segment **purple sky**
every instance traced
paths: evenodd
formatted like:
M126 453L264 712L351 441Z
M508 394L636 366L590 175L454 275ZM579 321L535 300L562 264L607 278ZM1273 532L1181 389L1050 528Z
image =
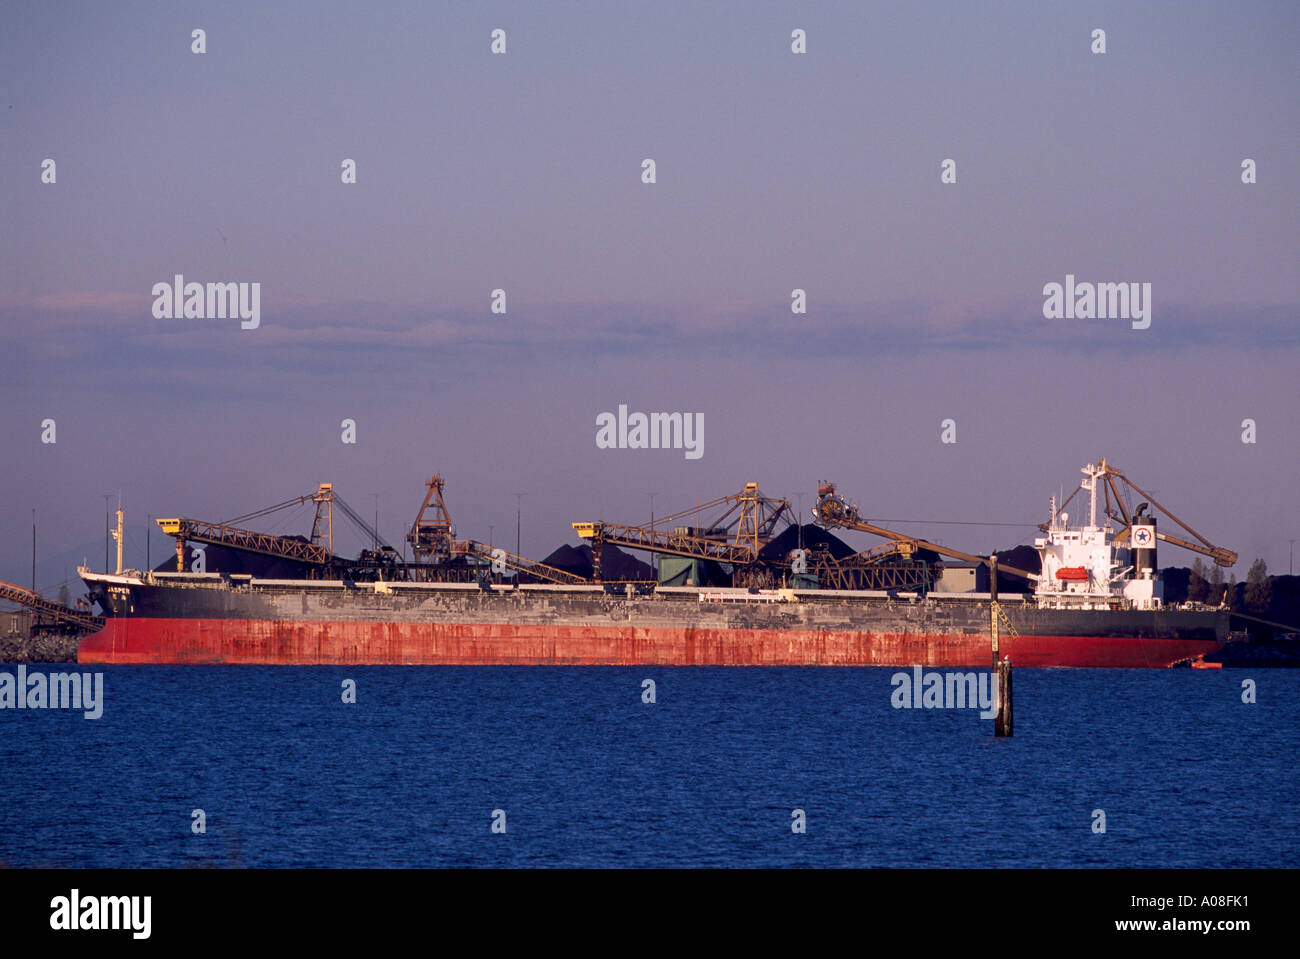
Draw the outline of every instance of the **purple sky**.
M43 587L57 582L70 555L102 563L103 494L120 490L133 527L150 514L225 519L331 482L366 515L379 493L384 535L399 542L434 471L442 471L458 534L513 544L516 492L523 491L523 552L538 558L571 537L573 519L647 520L651 490L659 515L738 489L748 480L810 506L818 479L835 479L868 517L1031 523L1045 519L1048 495L1076 485L1081 465L1104 455L1214 541L1284 573L1297 521L1300 213L1300 89L1295 58L1300 9L1293 4L748 4L516 4L288 5L217 12L204 5L36 5L7 8L0 36L0 434L0 578L29 581L31 508L40 512ZM190 280L261 282L261 328L242 332L236 320L154 320L150 288L178 273ZM1120 320L1044 320L1042 287L1070 273L1082 280L1151 282L1155 312L1147 331ZM622 403L635 410L702 412L706 453L595 449L595 416ZM982 552L1027 539L1029 528L906 526L906 530ZM489 54L491 28L507 29L508 54ZM792 288L808 290L808 315L790 314ZM342 418L358 421L358 445L340 443ZM488 312L495 287L507 289L508 315ZM358 184L339 182L343 157L357 160ZM789 52L794 27L808 31L808 54ZM940 184L940 161L957 160L958 183ZM642 158L656 159L658 183L640 183ZM56 419L58 443L41 445L40 422ZM1258 184L1240 183L1244 157L1258 162ZM39 182L43 158L57 160L57 184ZM207 54L189 52L194 27L207 30ZM942 419L957 420L957 444L940 443ZM1089 52L1093 28L1106 29L1107 53ZM1240 442L1244 418L1257 420L1258 443ZM1190 563L1191 555L1167 548L1161 563Z

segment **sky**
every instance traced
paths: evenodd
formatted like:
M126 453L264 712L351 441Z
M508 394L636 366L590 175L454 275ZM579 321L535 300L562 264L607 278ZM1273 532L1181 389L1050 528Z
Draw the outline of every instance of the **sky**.
M343 496L396 543L416 516L429 475L441 472L458 535L512 545L518 508L522 553L539 559L573 537L571 521L641 522L665 514L757 483L808 512L819 480L830 479L872 520L920 520L901 529L978 553L1029 541L1053 494L1075 488L1083 465L1104 456L1215 544L1284 573L1300 526L1293 492L1300 467L1300 215L1300 72L1295 57L1300 10L1294 3L583 3L0 4L0 579L30 582L32 509L38 515L39 586L53 588L83 557L102 565L105 493L128 511L128 565L143 566L147 517L231 518L333 482ZM597 448L596 417L623 404L631 410L702 415L705 451ZM260 283L259 327L224 318L155 318L153 288L181 273L187 281ZM1151 320L1044 318L1044 286L1069 276L1081 281L1151 283ZM1167 547L1160 564L1190 564L1193 555ZM792 313L792 290L806 291L807 313ZM792 53L792 30L805 30L807 53ZM506 53L492 53L492 30L505 30ZM356 183L342 183L343 160L356 161ZM491 312L495 289L506 291L506 314ZM1255 161L1256 183L1241 182L1245 158ZM343 420L355 421L356 443L343 443ZM153 562L170 548L155 532Z

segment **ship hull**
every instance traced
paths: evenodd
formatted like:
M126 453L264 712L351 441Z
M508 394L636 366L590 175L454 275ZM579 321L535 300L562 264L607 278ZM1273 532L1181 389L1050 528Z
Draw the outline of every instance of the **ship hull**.
M595 588L536 587L493 591L450 585L237 584L204 582L181 585L123 585L104 597L112 612L103 630L83 640L77 658L83 664L508 665L898 666L981 667L992 661L988 604L970 600L896 600L862 594L801 593L787 601L753 601L742 591L701 595L697 589L659 590L649 595L624 595ZM1000 628L1000 654L1017 665L1051 667L1166 667L1222 648L1227 619L1209 610L1058 610L1011 603L1004 606L1011 628Z
M81 644L77 657L81 664L416 665L526 665L885 666L986 667L991 663L990 636L810 630L542 626L371 622L291 622L258 620L116 619ZM1019 635L1000 639L1000 654L1018 666L1164 668L1221 648L1213 639Z

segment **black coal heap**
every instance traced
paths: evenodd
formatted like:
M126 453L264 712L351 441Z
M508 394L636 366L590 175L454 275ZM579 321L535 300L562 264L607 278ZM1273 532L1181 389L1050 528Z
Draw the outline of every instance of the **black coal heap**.
M819 526L812 524L807 524L802 527L802 547L806 550L815 550L825 546L834 558L839 559L855 554L855 550L838 537ZM783 561L791 551L800 548L800 527L791 525L764 546L759 553L759 558L765 561L776 562Z
M639 580L644 581L653 579L652 567L614 546L606 544L602 550L602 581ZM546 565L590 579L595 571L591 547L584 545L577 547L566 544L558 548L540 562Z

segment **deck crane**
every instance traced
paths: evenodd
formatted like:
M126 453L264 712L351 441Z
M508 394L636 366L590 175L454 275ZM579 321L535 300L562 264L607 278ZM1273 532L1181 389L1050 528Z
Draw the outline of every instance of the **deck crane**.
M850 503L836 491L836 484L822 481L818 488L818 501L813 510L814 519L822 526L828 528L840 527L865 532L885 538L890 541L877 549L887 549L891 546L901 554L910 555L918 549L924 549L962 561L987 564L989 558L967 553L871 524L861 517L856 506ZM1038 579L1037 574L999 563L998 570L1032 581Z
M660 554L728 564L742 573L758 562L760 550L777 535L779 524L789 525L794 518L787 499L763 496L756 482L748 482L742 490L660 518L655 523L636 526L603 522L576 522L571 525L579 537L591 542L595 581L601 581L600 559L602 547L608 544ZM689 521L715 509L724 510L708 525L689 525Z
M1238 553L1211 543L1181 520L1152 496L1102 458L1099 462L1100 477L1104 479L1104 508L1107 516L1122 527L1111 540L1116 546L1127 541L1134 526L1146 526L1144 512L1149 503L1199 542L1194 542L1156 530L1154 535L1157 539L1212 558L1221 567L1233 567L1238 559ZM1135 511L1129 509L1117 481L1121 483L1146 500ZM1052 517L1053 523L1078 492L1085 488L1086 481L1081 483L1056 510ZM1039 524L1039 529L1046 532L1050 524Z

